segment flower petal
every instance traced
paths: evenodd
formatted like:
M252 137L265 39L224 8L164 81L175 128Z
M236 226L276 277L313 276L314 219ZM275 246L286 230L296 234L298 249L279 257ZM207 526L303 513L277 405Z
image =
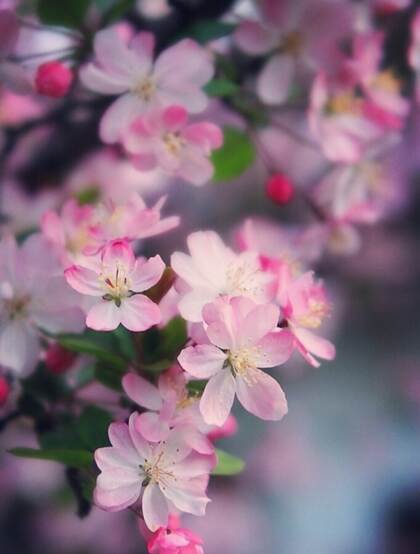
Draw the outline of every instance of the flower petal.
M205 345L191 346L183 349L178 357L178 361L183 369L193 376L201 379L205 379L210 377L222 370L225 361L227 357L223 351L212 345Z
M235 379L229 370L226 369L213 376L207 384L200 401L200 411L206 423L210 425L215 425L219 426L223 425L228 417L232 407L235 395L236 386Z
M121 324L128 329L135 332L144 331L161 322L161 313L159 307L147 297L138 293L137 295L124 299L120 309Z
M111 301L107 301L103 300L93 306L88 312L86 320L86 326L97 331L108 331L116 329L121 322L122 312L121 308L117 307L115 303Z
M142 507L144 520L147 526L151 531L155 531L160 527L166 527L168 522L169 511L167 502L160 489L156 484L149 483L144 491L142 502Z
M159 411L162 405L162 400L158 390L155 386L145 379L133 373L127 373L122 380L122 386L128 397L140 406L150 410Z
M246 379L238 375L236 379L236 387L238 399L246 410L260 418L266 420L280 420L288 411L286 398L282 389L278 383L270 376L262 371L256 369L254 370L249 370Z

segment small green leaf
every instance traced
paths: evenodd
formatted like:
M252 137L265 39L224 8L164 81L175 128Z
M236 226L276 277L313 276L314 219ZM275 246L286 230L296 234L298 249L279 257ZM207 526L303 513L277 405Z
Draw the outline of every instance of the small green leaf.
M163 329L161 333L161 341L159 350L162 356L162 357L175 358L187 341L188 337L185 320L181 317L177 316L170 320L166 326Z
M213 180L216 182L227 181L237 178L245 172L254 162L256 155L255 149L253 144L249 137L242 131L236 128L230 127L224 127L224 142L221 148L213 152L211 158L215 169Z
M214 20L203 20L195 23L189 27L185 34L187 36L195 40L200 43L205 43L231 34L235 30L236 26L235 24Z
M127 361L121 356L115 354L101 345L88 335L62 335L57 338L59 344L71 351L91 355L100 360L119 368L123 368L127 365ZM111 343L109 346L112 347Z
M43 450L30 448L19 447L8 450L12 454L19 457L44 460L53 461L64 464L71 467L83 468L88 467L93 463L93 454L87 450L65 449L47 449Z
M106 9L103 16L103 24L107 25L115 21L124 17L133 7L135 3L135 0L122 0L112 1L96 0L96 2L100 1Z
M97 186L92 186L83 189L75 194L75 197L79 205L84 205L95 204L99 201L100 197L100 190Z
M206 380L192 380L187 383L187 388L190 393L194 395L201 395L208 381Z
M122 387L121 382L122 378L125 373L125 370L118 368L114 366L108 366L99 362L96 366L94 372L95 379L103 385L110 389L118 392L122 392Z
M79 419L77 426L78 433L85 447L92 451L93 451L97 448L105 446L109 443L108 436L108 428L112 421L112 417L107 411L95 406L88 406L83 411Z
M217 97L226 97L231 96L237 93L239 89L238 85L231 81L227 79L213 79L204 87L204 91L210 96Z
M76 28L80 27L83 23L89 7L90 5L90 0L73 0L66 2L55 0L38 0L37 11L42 22L48 25L53 25Z
M244 470L245 466L245 462L239 458L219 449L216 449L216 453L218 460L217 466L215 468L212 472L212 475L221 476L231 476L236 475L240 473Z

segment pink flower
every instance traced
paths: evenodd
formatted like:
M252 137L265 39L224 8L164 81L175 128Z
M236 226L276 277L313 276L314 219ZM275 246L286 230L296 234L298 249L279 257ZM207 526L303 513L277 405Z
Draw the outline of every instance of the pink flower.
M295 0L262 0L258 5L262 18L262 22L247 20L240 24L235 33L236 44L245 52L252 55L269 54L269 58L258 77L257 84L257 92L262 101L271 105L281 104L287 100L293 82L301 66L311 70L319 66L323 67L334 62L338 54L338 40L344 38L351 30L352 17L350 8L346 3L327 0L319 0L310 2Z
M13 50L16 44L18 38L20 26L17 16L13 11L5 9L0 9L0 58L7 57Z
M125 202L118 204L109 199L95 206L89 205L81 206L74 200L68 200L64 205L60 215L52 211L46 212L41 221L42 231L47 238L56 248L64 263L71 261L78 263L87 263L86 256L96 254L108 241L123 239L131 241L158 235L167 231L178 225L180 219L176 216L161 219L161 210L165 201L165 197L161 198L152 208L147 208L142 198L136 193L132 193Z
M103 141L109 143L116 142L124 130L138 117L150 109L167 107L174 104L184 106L191 114L203 111L207 104L207 97L201 88L211 79L214 70L211 58L207 51L190 39L185 39L167 49L153 62L154 38L151 33L141 32L132 39L127 46L114 29L105 29L96 34L94 42L96 61L87 65L81 72L81 78L86 87L101 94L116 94L121 95L108 109L101 120L100 134Z
M188 347L181 352L178 358L180 365L196 379L209 379L200 401L200 409L206 423L220 426L225 423L232 407L235 395L246 410L265 420L280 420L287 412L287 402L280 385L271 377L259 369L273 367L286 362L290 357L294 342L288 331L278 329L279 309L272 304L258 305L243 296L230 299L220 299L204 307L203 314L208 343Z
M223 135L219 127L209 122L188 123L188 114L184 107L178 106L172 106L163 110L158 110L147 114L135 121L123 136L122 141L127 151L133 156L132 160L140 170L150 170L158 167L169 175L178 176L195 185L202 185L211 179L214 170L209 158L212 150L221 147L223 140Z
M65 270L65 276L70 286L82 294L94 297L98 300L88 312L85 325L93 329L101 331L113 330L121 324L131 331L143 331L159 323L161 318L159 307L148 298L140 293L150 288L160 280L165 266L159 255L147 260L143 259L136 259L128 242L123 240L117 240L107 244L97 262L95 269L75 265Z
M211 454L214 450L212 444L206 439L205 435L210 433L214 430L220 430L205 423L199 409L199 396L189 391L187 387L187 376L178 366L174 366L160 376L157 387L143 378L133 373L129 373L124 376L122 382L123 387L128 397L140 406L149 410L139 415L138 421L144 437L151 442L165 440L169 434L171 428L182 428L185 439L190 445L195 450L203 454ZM226 433L221 430L224 437L232 430L227 428Z
M69 67L59 61L50 61L40 65L37 69L37 72L35 78L35 85L38 93L49 97L58 98L65 96L69 90L73 80L73 73Z
M415 72L416 78L416 101L420 103L420 8L418 8L412 21L411 26L411 42L408 54L408 60L410 65Z
M109 428L109 438L112 446L95 450L95 460L101 472L97 479L94 495L95 503L101 508L108 511L118 511L133 505L141 499L143 517L148 528L153 532L168 525L169 509L174 507L178 510L200 516L204 515L208 499L205 493L210 472L215 464L215 456L204 456L195 452L184 441L181 433L173 430L165 442L151 443L144 439L137 421L138 413L133 413L130 417L128 425L124 423L112 423Z
M279 280L278 298L284 320L288 328L295 338L295 346L309 364L315 367L320 365L316 357L330 360L335 357L335 348L331 342L314 334L311 330L320 327L324 319L330 313L330 306L326 298L325 290L322 283L314 281L313 272L309 271L295 278L291 274L287 275L283 272Z
M191 256L178 252L174 253L171 258L171 266L185 285L179 304L179 309L182 316L189 321L197 322L202 320L201 313L204 305L223 295L234 296L245 296L259 303L269 302L273 297L273 279L261 270L258 254L254 252L235 253L225 245L219 236L214 231L201 231L190 234L187 241Z
M80 332L84 329L83 313L78 306L78 298L65 282L59 264L51 254L50 248L41 235L37 234L29 237L20 248L11 236L4 237L0 243L0 364L16 372L19 376L26 375L34 369L40 357L40 329L51 333Z
M167 527L160 527L157 531L147 538L147 546L149 554L204 554L202 538L185 528L181 528L179 515L173 514L169 514L168 523Z

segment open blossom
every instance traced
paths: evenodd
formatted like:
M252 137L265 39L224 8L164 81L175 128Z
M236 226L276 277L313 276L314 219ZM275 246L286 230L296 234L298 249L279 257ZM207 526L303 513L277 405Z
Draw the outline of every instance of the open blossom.
M258 254L254 252L246 252L237 254L224 244L220 237L214 231L199 231L188 236L187 243L191 256L178 252L174 253L171 258L171 266L181 279L185 287L182 291L179 307L181 315L189 321L198 322L202 320L202 310L205 304L210 302L223 295L232 296L245 296L259 303L269 302L273 297L274 291L272 277L262 271Z
M314 280L313 271L308 271L295 278L291 273L287 275L284 271L279 279L278 299L287 328L295 337L295 346L309 364L315 367L320 365L316 357L330 360L335 357L335 348L331 342L315 334L312 330L320 327L323 321L330 311L330 305L327 300L323 284Z
M292 337L288 331L278 329L279 309L272 304L258 305L243 296L229 299L220 299L204 307L203 315L208 342L185 348L178 357L179 364L190 374L197 379L209 379L200 401L200 410L207 424L222 425L226 420L232 407L235 395L246 410L265 420L280 420L287 412L287 404L285 396L279 384L259 368L270 368L286 362L290 357L293 345Z
M203 454L209 454L213 452L213 447L205 435L210 435L212 440L230 435L236 430L235 420L230 419L225 426L221 428L212 426L205 423L199 409L199 396L189 391L187 387L187 376L178 366L174 366L160 376L157 387L138 375L130 372L123 377L122 384L124 389L129 398L148 411L139 415L138 422L141 427L143 436L152 442L166 439L172 427L182 428L186 441L197 451Z
M253 55L269 54L269 58L258 77L257 84L257 92L262 101L271 105L279 104L287 100L294 80L302 67L312 70L320 65L324 67L335 62L338 54L338 40L344 38L351 30L351 10L346 3L327 0L314 0L310 2L299 0L262 0L258 5L261 16L261 21L246 20L239 25L235 33L236 42L243 52Z
M189 530L181 527L180 519L177 514L170 514L168 520L168 526L160 528L152 534L140 528L147 541L148 554L204 554L202 539L197 535Z
M163 110L156 110L145 115L136 120L123 135L122 141L126 149L132 156L132 160L137 168L141 170L149 170L159 168L169 175L178 176L195 185L203 185L211 179L214 169L209 157L213 149L219 148L223 141L223 134L219 127L207 121L194 123L188 123L188 111L183 106L171 106Z
M180 511L200 516L204 515L208 499L206 495L209 474L215 463L215 456L205 456L193 451L185 442L181 434L173 430L165 442L151 443L145 440L136 422L138 414L134 413L130 416L129 423L112 423L109 428L109 437L112 447L99 448L95 452L95 460L101 472L98 477L94 494L95 504L108 511L119 511L135 504L141 499L143 517L148 528L153 532L168 525L169 510L175 508Z
M156 236L173 228L178 225L180 219L176 216L161 219L161 210L166 200L163 196L153 207L147 208L141 196L136 193L132 193L125 202L117 204L110 198L95 206L89 205L80 205L73 199L68 200L64 205L60 215L53 211L48 211L42 218L41 223L42 231L47 238L56 248L64 263L72 261L76 263L86 261L86 256L96 254L107 242L118 239L124 239L130 241Z
M91 263L90 268L78 265L73 265L65 270L65 276L69 285L83 295L89 295L98 301L87 312L86 325L90 328L101 331L106 331L115 329L121 324L131 331L143 331L159 323L161 318L159 307L146 296L140 293L149 289L159 281L164 270L165 266L159 255L147 260L143 259L136 259L128 242L123 240L117 240L107 244L96 263L96 268Z
M106 111L101 121L100 134L103 141L109 143L119 140L121 133L139 116L151 109L167 107L171 105L180 105L190 112L195 113L203 111L207 104L207 96L201 89L212 77L214 69L210 54L191 39L185 39L167 49L153 62L154 38L151 33L141 32L132 39L129 44L125 44L114 29L106 29L97 33L94 40L94 47L96 58L95 63L89 63L81 72L81 78L86 87L101 94L121 95Z
M51 254L49 246L40 234L29 236L20 249L12 236L5 236L0 243L0 364L14 371L20 376L27 374L35 368L40 356L40 329L51 333L80 332L84 329L84 319L82 310L78 306L78 299L65 281L58 263Z

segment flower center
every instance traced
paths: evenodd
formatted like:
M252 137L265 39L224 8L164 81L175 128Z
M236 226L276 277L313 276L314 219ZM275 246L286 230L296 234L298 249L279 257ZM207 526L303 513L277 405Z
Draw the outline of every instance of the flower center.
M343 93L334 95L329 101L327 105L327 111L334 114L360 114L362 107L362 99L357 97L351 92L346 92L348 93Z
M230 351L228 357L228 361L231 367L232 371L234 375L238 375L242 377L246 376L246 375L251 371L257 368L254 359L257 352L257 348L255 347L248 348L244 347L236 351Z
M131 282L127 274L127 270L125 266L117 262L117 265L113 272L103 272L99 278L105 292L104 299L109 300L113 300L117 303L121 301L121 299L131 296Z
M156 90L156 85L151 77L146 77L139 80L132 89L132 93L133 93L146 102L149 102L153 96Z
M174 133L168 132L163 137L163 141L168 152L174 156L179 156L179 155L185 144L184 140L178 133Z
M151 482L155 484L164 483L167 478L174 478L174 474L166 468L162 467L162 463L161 463L164 453L160 452L156 458L152 460L147 460L146 458L144 465L140 467L145 475L144 479L143 484L146 485Z
M261 285L259 281L260 273L259 269L254 266L247 263L238 264L234 263L227 268L226 275L226 294L231 295L242 295L257 294L261 289Z
M30 301L30 297L26 295L20 296L14 296L10 298L4 299L4 306L9 315L9 318L12 319L24 318L27 314L27 307Z
M299 317L298 320L299 325L309 328L318 328L321 324L324 318L328 315L330 311L330 307L328 303L323 300L310 298L308 301L308 308L307 312Z
M283 52L289 53L291 55L296 56L300 54L302 50L303 46L303 42L301 34L297 31L293 31L286 34L281 44L280 49Z
M390 70L386 70L381 72L375 77L373 81L373 85L387 92L398 94L400 90L400 82Z

